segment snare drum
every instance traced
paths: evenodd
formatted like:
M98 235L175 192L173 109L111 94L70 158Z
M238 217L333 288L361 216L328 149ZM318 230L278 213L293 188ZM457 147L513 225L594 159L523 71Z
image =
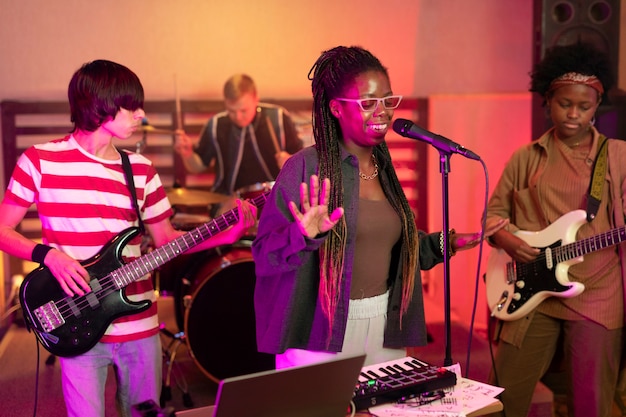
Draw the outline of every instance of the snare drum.
M258 183L237 189L239 190L234 191L238 198L245 199L251 199L262 194L271 190L275 182L274 181L270 182L266 182Z
M220 248L197 269L191 283L190 294L185 296L184 330L189 348L194 360L202 372L216 383L225 378L268 370L275 368L275 356L257 352L254 301L255 270L249 242L242 242L232 246Z
M170 219L172 225L176 230L185 231L190 231L209 222L212 218L206 213L200 213L196 214L194 213L176 212Z

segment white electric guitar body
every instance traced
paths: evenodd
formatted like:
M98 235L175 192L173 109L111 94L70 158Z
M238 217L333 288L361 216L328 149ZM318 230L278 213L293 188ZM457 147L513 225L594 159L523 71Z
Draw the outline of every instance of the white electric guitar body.
M533 262L525 263L514 261L504 250L492 248L488 260L486 278L487 303L493 316L506 321L515 320L525 316L544 300L552 296L568 298L581 294L585 290L584 284L570 281L568 277L568 270L570 266L583 261L582 255L616 245L626 240L626 229L622 227L588 238L576 241L577 230L586 222L586 212L582 210L575 210L564 215L551 225L539 232L519 231L515 234L532 247L541 249L541 252Z

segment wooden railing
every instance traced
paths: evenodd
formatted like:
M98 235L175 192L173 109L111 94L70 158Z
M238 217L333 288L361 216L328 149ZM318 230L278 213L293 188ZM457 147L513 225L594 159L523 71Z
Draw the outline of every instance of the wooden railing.
M72 128L68 103L60 101L21 101L7 100L0 103L1 115L4 186L7 185L18 158L24 150L36 143L41 143L67 135ZM208 188L213 180L211 174L197 175L187 175L182 162L173 150L173 133L177 118L175 100L146 101L144 107L148 123L157 133L147 131L135 133L129 140L116 141L116 145L125 148L139 150L153 162L165 187L180 186L194 188ZM426 178L425 143L409 140L390 131L387 139L400 180L418 219L418 226L424 228L427 224L425 197L426 193ZM212 115L223 110L224 106L222 100L180 100L181 116L184 130L193 138L197 138L203 126ZM263 101L284 106L291 113L305 145L313 144L311 136L311 111L312 101L308 99L274 99ZM396 116L417 121L425 128L427 123L427 98L405 98L396 112ZM36 241L41 235L36 210L32 208L20 226L20 232ZM21 273L15 265L11 262L11 274Z

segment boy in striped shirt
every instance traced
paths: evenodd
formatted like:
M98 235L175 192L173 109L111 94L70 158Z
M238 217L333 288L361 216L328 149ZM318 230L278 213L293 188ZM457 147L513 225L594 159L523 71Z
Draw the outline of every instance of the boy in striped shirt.
M13 256L34 261L46 266L68 296L83 295L91 290L89 273L80 262L97 254L111 239L124 230L139 223L122 165L120 152L113 144L113 138L127 139L136 131L145 115L143 108L144 94L140 80L131 70L122 65L107 60L97 60L85 64L73 74L68 90L73 130L69 136L29 148L19 158L0 208L0 249ZM61 358L63 390L68 416L104 416L104 389L109 365L114 367L118 384L116 402L121 416L131 416L131 406L147 400L160 401L162 355L155 302L147 310L115 320L107 329L99 343L84 354ZM139 211L146 231L157 248L185 233L174 229L170 221L172 210L159 176L151 162L141 154L127 153L131 164ZM194 247L190 252L236 242L255 221L257 211L252 205L238 201L239 220L235 225ZM32 204L36 205L42 226L42 244L38 244L15 231ZM148 274L125 287L125 293L131 301L147 300L156 301L152 281ZM122 258L127 261L140 257L140 236L133 238L123 249Z

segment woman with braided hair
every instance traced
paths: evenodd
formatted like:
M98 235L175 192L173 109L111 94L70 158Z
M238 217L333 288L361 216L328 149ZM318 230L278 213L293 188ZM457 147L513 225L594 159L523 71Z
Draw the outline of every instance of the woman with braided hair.
M443 261L441 233L426 234L417 230L414 217L393 167L385 136L402 97L393 93L387 69L369 52L359 47L340 46L323 52L308 75L312 81L314 145L295 154L283 166L260 218L258 234L252 246L256 269L255 305L258 349L276 355L277 369L327 360L339 354L367 354L366 365L406 357L405 347L426 345L426 329L424 317L420 269L428 269ZM480 239L480 233L468 234L452 233L450 252L475 247ZM494 231L505 225L504 221L493 226Z
M538 259L540 250L528 244L515 233L520 230L540 233L577 209L582 213L581 220L556 227L566 231L550 237L552 243L575 233L577 241L590 238L590 248L603 242L599 235L606 233L609 240L617 237L617 232L611 235L608 231L624 226L626 211L624 196L626 189L626 142L608 139L594 127L595 115L604 96L613 83L608 57L589 44L577 43L548 49L542 61L535 65L531 73L530 90L541 96L553 126L539 138L515 151L506 166L489 202L487 214L487 225L510 218L510 224L493 235L489 242L504 251L518 263L526 263ZM498 322L496 328L498 343L490 382L505 388L501 396L506 417L527 416L535 386L557 356L560 368L564 369L568 414L577 417L606 417L611 415L623 346L625 257L624 245L615 240L613 244L585 254L582 262L571 265L567 270L567 280L583 284L585 288L581 294L571 298L551 297L541 302L527 315L516 320Z

